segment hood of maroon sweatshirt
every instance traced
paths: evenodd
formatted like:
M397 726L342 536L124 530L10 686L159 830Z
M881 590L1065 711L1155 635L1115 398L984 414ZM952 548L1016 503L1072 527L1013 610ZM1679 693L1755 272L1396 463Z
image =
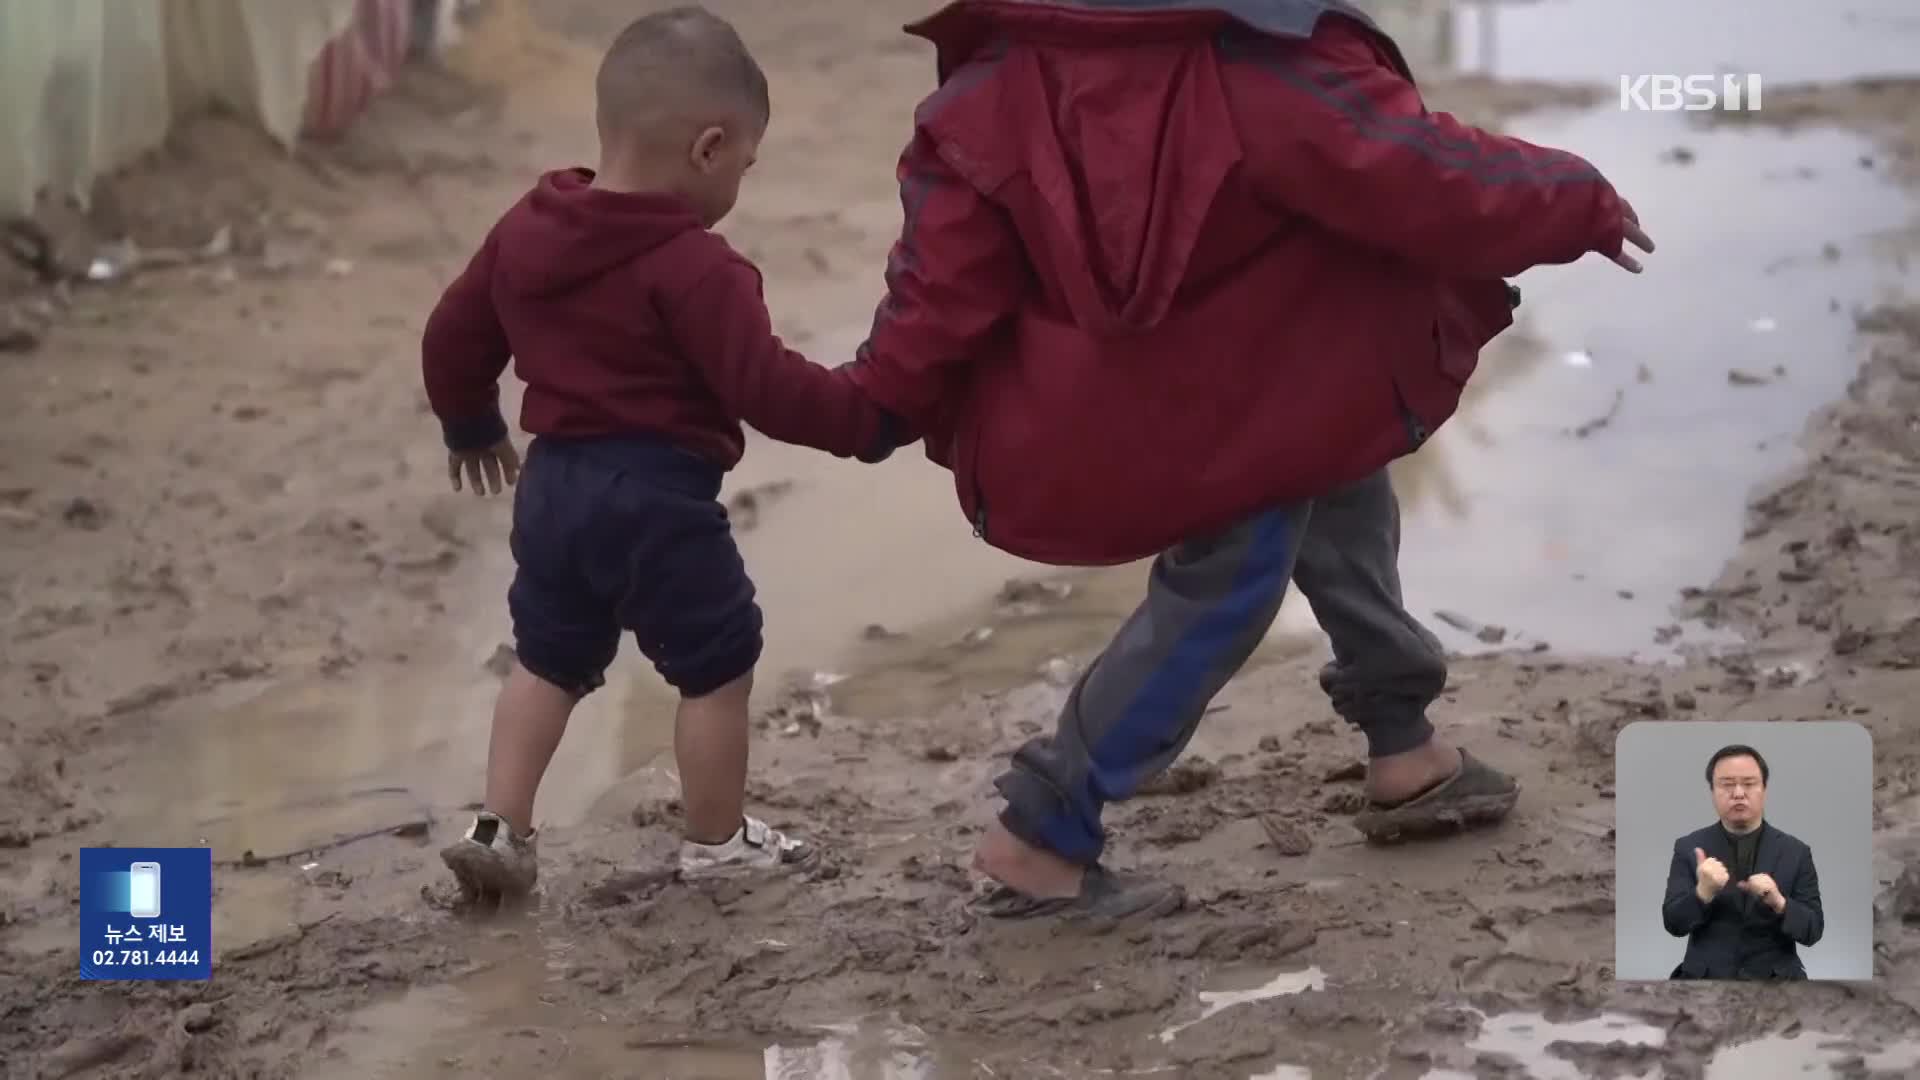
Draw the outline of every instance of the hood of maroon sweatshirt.
M592 187L593 170L577 167L544 174L534 188L501 222L496 233L496 280L510 290L523 295L549 295L569 291L703 226L692 206L678 196L649 193L618 193Z

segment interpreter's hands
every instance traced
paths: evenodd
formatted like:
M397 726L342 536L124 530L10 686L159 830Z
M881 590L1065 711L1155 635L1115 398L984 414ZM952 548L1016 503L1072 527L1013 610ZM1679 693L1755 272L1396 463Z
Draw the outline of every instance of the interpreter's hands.
M1694 851L1696 859L1696 893L1703 902L1709 901L1727 885L1730 876L1728 870L1720 860L1707 856L1703 849L1697 847Z
M1655 251L1655 245L1640 223L1637 213L1629 203L1621 199L1625 241L1644 252L1649 253ZM1627 252L1623 245L1622 252L1609 258L1627 271L1633 273L1641 273L1644 267L1638 259Z
M467 485L476 496L497 495L517 482L521 463L510 437L484 450L449 453L449 474L452 487L455 492L463 491L463 474Z
M1777 912L1784 910L1785 898L1770 875L1763 873L1756 873L1743 880L1738 887L1762 901Z

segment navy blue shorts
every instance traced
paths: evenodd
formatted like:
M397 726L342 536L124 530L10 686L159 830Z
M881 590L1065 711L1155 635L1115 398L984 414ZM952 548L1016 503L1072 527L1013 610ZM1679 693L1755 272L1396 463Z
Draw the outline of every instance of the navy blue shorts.
M668 683L686 697L705 696L753 670L762 650L763 617L718 495L724 470L680 448L648 439L562 440L539 438L532 443L516 490L511 545L517 568L508 596L519 662L532 673L583 698L602 685L624 630L634 634L641 651Z

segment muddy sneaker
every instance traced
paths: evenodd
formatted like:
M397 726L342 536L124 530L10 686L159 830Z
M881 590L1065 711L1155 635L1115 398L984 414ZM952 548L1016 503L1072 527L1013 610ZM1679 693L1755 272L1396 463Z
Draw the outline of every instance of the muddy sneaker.
M679 859L681 876L687 880L713 879L772 872L777 873L807 868L816 860L818 852L813 845L789 836L748 815L744 820L743 828L727 841L715 846L688 842L682 844Z
M442 860L454 874L465 897L470 900L486 897L512 898L523 897L532 891L538 878L537 839L533 832L518 837L504 819L490 812L480 812L461 840L441 850Z

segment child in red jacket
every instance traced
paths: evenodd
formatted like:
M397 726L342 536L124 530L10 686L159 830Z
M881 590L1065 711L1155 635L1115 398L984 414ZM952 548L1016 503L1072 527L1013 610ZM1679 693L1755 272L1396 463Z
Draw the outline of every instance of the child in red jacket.
M1355 824L1381 841L1502 819L1518 799L1514 781L1437 735L1425 714L1447 678L1442 647L1401 603L1398 509L1385 466L1421 445L1453 412L1482 346L1511 323L1510 274L1598 252L1637 272L1625 242L1652 250L1631 209L1588 161L1427 112L1397 47L1364 15L1339 0L960 0L910 29L938 46L940 88L921 105L899 171L906 222L888 264L888 290L854 380L926 439L928 455L953 470L959 502L981 538L1018 556L1059 565L1109 564L1156 556L1144 602L1072 690L1053 736L1028 743L998 782L1006 808L976 854L976 866L1001 884L982 910L1010 918L1070 910L1122 915L1178 906L1176 886L1103 870L1101 810L1171 764L1187 744L1209 703L1267 633L1290 581L1298 584L1332 641L1334 658L1320 679L1336 710L1367 738L1369 807Z
M518 480L511 542L517 570L508 594L518 660L498 698L489 751L484 809L443 858L469 896L515 896L532 890L538 875L533 818L534 794L578 701L600 686L625 630L680 696L675 738L687 822L679 869L689 877L791 869L809 862L813 848L744 813L750 688L762 644L762 616L717 493L744 450L742 420L773 438L875 462L893 449L892 421L853 385L847 369L828 370L785 348L772 331L757 269L710 229L731 210L770 117L766 79L732 26L698 8L682 7L639 18L612 44L596 79L600 167L550 172L500 220L429 318L422 347L429 401L444 427L453 487L495 493ZM523 473L498 406L498 381L511 356L526 387L521 425L534 436Z

